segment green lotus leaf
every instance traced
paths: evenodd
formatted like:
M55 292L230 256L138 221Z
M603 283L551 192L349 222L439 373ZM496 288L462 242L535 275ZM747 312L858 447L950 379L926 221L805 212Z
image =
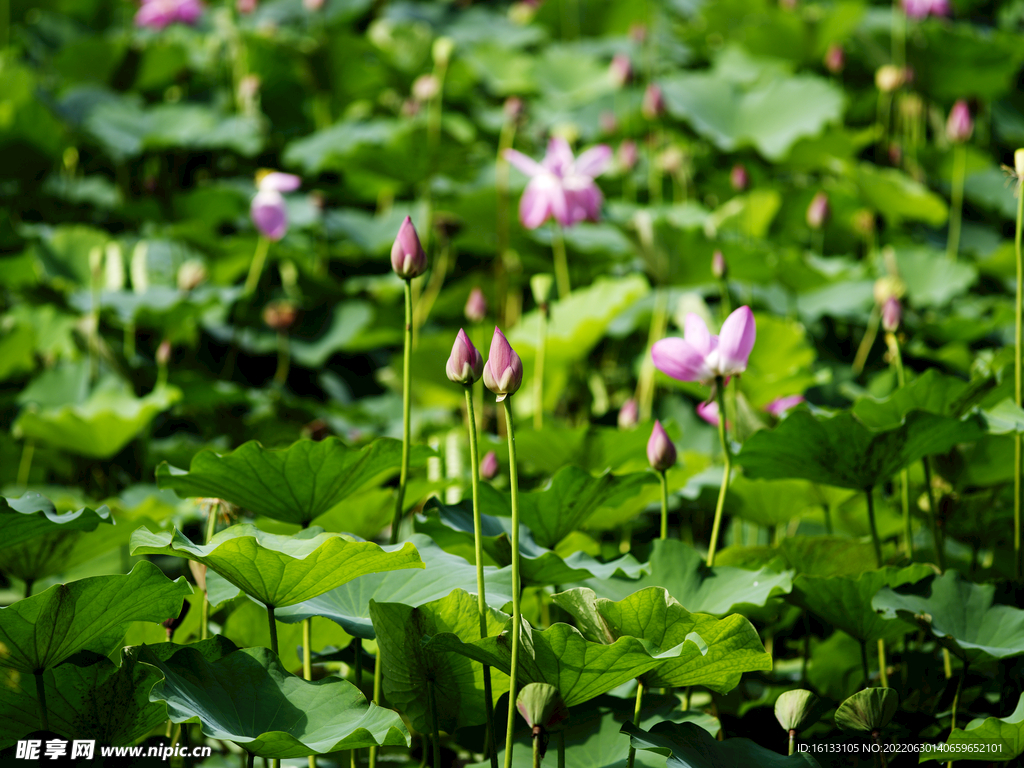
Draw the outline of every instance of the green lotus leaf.
M952 752L930 751L921 753L920 762L931 760L947 760L950 754L955 754L957 760L983 760L987 762L996 762L1009 761L1024 753L1024 694L1022 694L1013 713L1005 718L980 718L972 720L965 729L954 728L946 741L947 745L977 745L981 748L976 752Z
M609 643L624 636L636 637L656 649L668 649L683 645L681 654L646 673L642 679L648 686L665 688L701 685L719 693L726 693L735 688L744 672L772 669L771 655L766 652L753 626L745 617L735 614L719 620L711 615L687 612L663 587L648 587L618 602L596 597L592 590L579 588L554 595L552 600L574 617L580 630L589 641Z
M370 600L380 603L401 603L413 608L444 598L458 588L473 594L477 592L476 567L460 556L447 553L425 535L415 533L410 540L424 562L425 570L406 570L364 575L321 595L276 611L278 621L293 623L312 616L321 616L332 620L356 637L374 640L375 634L369 608ZM512 586L510 569L484 566L485 597L490 608L500 609L512 600Z
M707 567L701 555L691 546L679 540L654 540L649 566L650 572L633 581L618 578L608 579L591 579L578 584L593 590L598 596L612 600L621 600L639 590L651 586L663 586L673 598L689 611L721 616L737 611L742 606L763 606L770 598L790 592L792 585L792 571L777 572L768 567L752 570L726 566Z
M73 512L57 513L54 505L50 500L35 492L29 492L17 499L8 499L0 498L0 549L5 549L22 543L35 537L56 532L79 531L93 531L101 523L114 524L108 507L102 506L97 510L85 507ZM0 558L0 570L4 561Z
M780 548L787 562L798 574L817 577L847 576L856 577L864 571L865 563L874 562L874 551L872 543L859 540L829 536L816 536L812 537L788 537L781 542Z
M409 568L424 568L423 564L411 542L383 548L371 542L355 541L341 534L324 532L318 527L308 528L290 537L268 534L247 523L230 527L215 535L206 546L195 544L177 530L155 533L141 527L131 538L131 554L157 554L183 557L204 564L250 596L270 607L293 605L312 598L365 574Z
M874 432L857 420L851 412L843 412L831 417L818 416L805 410L798 410L786 418L775 429L758 431L747 440L736 459L749 477L766 479L803 478L817 483L861 490L872 488L888 480L903 468L927 455L942 453L958 443L975 441L984 435L985 425L979 416L961 420L920 411L910 412L899 427L882 432Z
M428 702L428 682L433 683L438 711L438 729L450 733L463 726L484 724L485 720L483 668L464 656L445 653L443 648L424 644L423 639L436 635L455 638L457 642L471 642L480 638L481 628L476 597L458 589L442 599L416 607L394 602L381 604L371 599L369 606L383 667L383 687L385 699L400 709L420 733L430 733L432 726ZM499 633L508 616L489 608L486 617L488 634ZM492 690L494 702L508 690L508 677L492 674Z
M706 731L693 723L683 723L659 722L647 731L641 730L628 721L621 727L621 732L629 735L631 745L638 750L649 750L668 757L667 764L670 768L732 768L743 765L753 765L766 768L816 768L819 764L807 753L798 753L787 757L763 747L748 739L734 738L718 741Z
M321 441L301 440L282 450L266 449L256 441L249 441L230 453L219 455L211 451L202 451L193 458L188 471L161 464L157 470L158 487L172 489L182 497L211 497L224 499L255 514L305 526L349 496L400 471L402 442L391 438L380 438L361 449L350 448L337 438L331 437ZM418 450L420 461L428 450Z
M971 393L971 387L961 379L941 373L932 367L885 398L864 398L857 401L851 411L861 423L873 430L886 430L898 428L910 412L917 410L947 416L957 416L962 412Z
M336 676L310 682L289 673L274 653L267 648L250 648L236 651L212 663L191 646L181 649L165 661L159 660L146 645L139 659L157 668L165 677L152 688L151 701L165 701L171 722L199 722L207 737L233 741L251 754L269 758L293 758L380 745L409 746L409 735L398 713L369 703L357 687Z
M1024 610L1007 605L994 605L995 584L978 585L967 580L955 570L948 570L942 575L898 587L881 589L872 600L872 607L886 618L897 617L926 629L953 654L968 663L1009 658L1024 655Z
M869 733L884 728L893 718L898 708L899 697L895 689L874 687L859 691L848 698L840 705L835 714L836 724L842 729Z
M816 491L815 485L805 480L755 480L739 475L732 480L727 497L727 511L745 520L764 526L788 525L794 518L812 517L820 519L822 514L820 498Z
M820 577L802 574L795 577L793 591L789 597L792 602L808 610L824 622L842 630L864 643L895 640L914 630L914 625L893 616L884 617L872 608L872 600L881 588L917 582L935 573L934 569L927 565L918 563L903 569L891 567L863 572L855 577L840 576Z
M183 577L172 582L154 564L140 561L128 575L97 576L55 586L0 610L0 666L26 673L40 673L61 663L79 651L86 650L106 654L121 640L128 625L134 621L160 622L179 615L184 597L193 591Z

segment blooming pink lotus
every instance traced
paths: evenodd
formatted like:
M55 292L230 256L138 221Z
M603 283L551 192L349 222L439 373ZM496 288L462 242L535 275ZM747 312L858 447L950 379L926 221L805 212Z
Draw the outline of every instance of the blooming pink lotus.
M162 29L176 22L189 25L193 25L202 14L204 7L199 0L144 0L135 17L136 26Z
M603 197L594 179L607 169L613 151L606 145L599 145L586 150L576 159L567 141L557 137L550 140L545 157L541 164L514 149L506 149L502 156L512 165L531 178L521 198L519 213L521 222L527 229L536 229L552 216L561 226L571 226L583 220L598 221Z
M748 359L755 341L756 331L754 315L748 306L742 306L730 314L723 324L720 335L711 335L703 319L693 313L687 315L684 325L684 338L672 337L660 340L653 345L652 358L656 368L671 377L683 381L696 381L706 384L712 383L717 379L739 374L746 370Z
M290 192L299 188L302 179L295 175L278 172L269 172L258 178L257 193L252 201L250 212L255 226L264 236L273 241L280 240L287 233L288 223L286 205L282 192Z
M712 400L708 402L704 402L697 405L695 411L700 418L709 424L716 427L719 425L719 408L718 403Z
M948 0L902 0L901 4L907 17L914 19L922 19L930 15L941 16L948 16L950 9Z

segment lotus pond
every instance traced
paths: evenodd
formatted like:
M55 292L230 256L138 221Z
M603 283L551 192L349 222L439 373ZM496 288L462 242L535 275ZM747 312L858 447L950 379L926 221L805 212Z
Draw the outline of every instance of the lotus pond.
M376 0L1 0L0 24L0 759L5 764L233 766L672 768L886 766L931 761L1021 764L1024 745L1022 251L1024 5L1015 0L522 0L515 2Z

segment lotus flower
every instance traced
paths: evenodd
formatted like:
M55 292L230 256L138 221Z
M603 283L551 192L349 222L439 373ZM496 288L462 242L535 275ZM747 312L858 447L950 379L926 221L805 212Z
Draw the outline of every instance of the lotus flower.
M768 413L778 418L784 416L787 412L801 403L805 402L803 395L796 395L785 396L777 398L765 406L764 410Z
M895 296L890 296L884 303L881 315L883 330L889 333L894 333L898 329L901 322L902 312L900 302Z
M837 43L832 43L827 50L824 59L824 64L830 73L837 74L843 70L845 63L845 53L843 47Z
M922 19L930 15L943 16L947 16L950 10L948 0L901 0L901 4L905 13L908 18L917 19Z
M663 472L675 465L677 458L677 451L671 440L661 425L660 421L656 421L647 445L647 457L652 467L659 472Z
M464 310L465 317L472 323L480 323L486 316L488 308L486 299L482 291L479 287L474 287L467 300Z
M620 88L626 85L632 80L633 74L633 69L631 61L628 55L622 53L614 54L614 56L609 67L609 74L613 84Z
M963 100L958 100L952 108L949 114L946 126L946 134L948 139L953 143L962 143L967 141L970 137L973 131L973 122L968 104Z
M259 177L257 183L257 193L252 201L250 213L255 227L267 238L274 241L280 240L287 232L288 225L286 205L282 193L297 190L301 183L300 177L294 175L277 172L269 172Z
M722 280L726 278L728 274L728 266L723 254L720 250L716 250L713 254L712 263L712 273L715 278L719 280Z
M498 473L499 466L495 451L491 450L485 455L480 464L480 475L483 479L490 480Z
M646 88L642 98L641 107L641 111L644 117L649 120L653 120L664 114L665 110L664 96L662 90L658 85L651 83Z
M732 167L730 174L730 184L735 191L740 192L744 191L749 186L749 175L744 165L738 163Z
M176 22L191 25L195 23L203 12L203 5L197 0L144 0L135 17L135 25L142 27L148 27L160 30Z
M639 417L638 403L633 397L624 402L617 416L617 422L619 429L630 429L638 423Z
M746 370L748 359L755 341L756 333L755 320L749 306L742 306L730 314L723 324L720 335L711 335L703 319L693 313L687 315L684 326L684 338L670 337L656 342L651 352L655 367L671 377L683 381L697 381L708 385L716 379L739 374Z
M404 279L410 280L426 272L427 261L415 228L410 217L406 216L401 225L392 247L390 256L393 270Z
M493 336L488 359L483 370L483 380L486 387L497 395L497 402L503 402L506 397L515 393L521 386L523 374L523 368L522 363L518 355L511 347L500 329L496 327Z
M821 228L830 214L830 209L828 197L824 191L818 191L812 199L808 207L806 214L806 219L808 226L812 229L817 230Z
M583 220L597 221L603 200L602 193L593 180L607 168L612 153L607 145L598 145L584 152L576 159L567 141L557 137L549 142L546 154L541 164L514 149L506 149L502 156L512 165L531 178L521 198L519 213L521 222L527 229L535 229L552 217L563 226L571 226Z
M451 354L446 365L446 374L451 381L465 385L470 385L479 380L483 369L483 362L482 357L470 340L463 329L460 329L453 346Z
M703 420L709 424L716 427L719 425L719 408L718 403L713 400L708 402L703 402L697 405L695 410L698 416Z

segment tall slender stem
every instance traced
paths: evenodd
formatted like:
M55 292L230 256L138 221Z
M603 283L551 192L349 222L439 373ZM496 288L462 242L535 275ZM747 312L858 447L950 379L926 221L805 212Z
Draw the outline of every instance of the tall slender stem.
M209 636L209 618L210 604L207 590L204 587L203 594L203 600L201 612L200 639L205 641ZM217 517L219 510L219 502L215 502L209 505L208 512L208 516L205 533L205 544L209 544L215 534L216 528Z
M540 307L539 317L536 364L534 378L534 404L533 424L535 431L543 428L543 410L544 406L543 391L546 351L546 342L549 311L547 302Z
M1022 255L1022 227L1024 227L1024 183L1018 183L1017 188L1018 199L1015 238L1016 270L1015 331L1015 402L1020 407L1024 401L1022 397L1022 352L1024 320L1024 259ZM1014 550L1015 576L1018 581L1024 581L1024 560L1022 560L1022 534L1021 511L1022 477L1022 434L1016 431L1014 438L1015 450L1014 479Z
M479 451L472 386L466 386L464 390L467 404L467 420L471 465L471 480L474 526L474 540L480 625L480 639L487 637L488 633L486 615L487 607L485 593L482 534L482 519L479 501ZM497 755L494 735L492 686L489 666L484 665L483 669L485 708L487 735L486 741L492 768L497 768Z
M19 487L23 488L27 486L29 482L32 463L34 455L35 444L33 439L27 438L23 445L23 449L17 475L17 483Z
M433 768L440 768L440 743L438 717L435 686L434 682L428 679L427 684L428 702L431 714L431 735L433 755Z
M564 729L558 732L558 755L557 768L565 768L565 733Z
M655 293L653 310L647 346L642 364L637 386L636 396L639 417L641 421L647 420L651 417L655 383L656 370L651 355L651 350L655 342L659 341L664 335L668 319L668 289L657 289Z
M956 728L957 722L957 713L961 696L969 665L967 661L963 659L960 677L959 675L957 686L952 705L951 718L951 735ZM954 762L950 760L947 764L947 768L952 768Z
M303 661L303 678L308 681L312 680L311 646L312 642L312 636L311 617L303 620L302 625ZM315 755L309 755L308 760L309 768L316 768L316 759Z
M881 316L879 309L876 305L871 311L865 333L859 346L852 365L852 369L855 374L861 374L871 349L874 344L880 324Z
M519 518L518 479L511 396L506 396L503 401L506 421L509 451L509 477L510 481L512 521L511 521L513 616L508 717L504 768L511 768L512 763L517 689L517 682L521 621L521 589L519 567Z
M36 685L37 699L39 707L40 725L42 731L49 731L49 726L48 713L46 701L45 690L44 672L41 671L34 674Z
M663 540L667 539L668 529L668 488L666 472L665 470L659 472L661 488L661 517L660 538Z
M880 681L881 687L885 688L889 687L888 683L887 660L884 639L879 639L877 643L879 664L880 668Z
M270 244L270 240L260 234L245 285L244 290L244 295L250 295L255 291L261 276L268 253Z
M873 492L872 488L865 489L870 530L875 553L877 568L882 568L883 564L882 551L881 545L877 530L874 505Z
M413 318L411 280L405 279L404 284L405 310L405 321L403 367L403 443L399 487L397 492L394 515L390 537L390 544L396 544L398 540L409 468L410 440L411 371L412 326Z
M867 647L865 641L860 641L861 658L862 666L862 670L864 678L864 687L866 688L870 687L870 671L868 661Z
M714 385L719 408L718 428L720 441L722 446L724 466L722 482L716 507L707 561L709 567L713 566L716 552L723 510L731 472L731 454L725 427L725 414L724 381L721 377L717 377Z
M553 230L552 245L554 269L558 291L560 299L565 299L571 291L570 277L564 240L562 228L556 223Z
M644 685L643 681L638 679L638 686L636 696L633 721L633 725L638 727L640 723L644 689ZM635 760L636 749L630 744L627 760L627 768L633 768Z
M962 143L958 143L954 146L952 186L950 213L950 222L947 245L947 257L951 260L956 260L958 254L962 216L962 207L966 167L966 150Z
M933 489L930 462L927 456L922 459L927 496L929 507L931 525L936 557L936 562L941 573L945 571L945 562L944 543L939 526L938 509Z
M534 733L532 739L533 768L540 768L542 759L540 750L541 740L541 733Z
M904 528L904 544L907 555L911 562L914 558L913 535L913 528L910 507L910 492L909 469L904 468L900 473L901 500ZM898 340L894 332L886 332L886 341L897 377L897 384L900 389L904 388L906 384L905 372Z
M380 647L378 643L377 652L375 658L373 693L373 697L372 701L379 706L383 706L382 693L382 664ZM369 748L369 768L376 768L379 748L376 744Z
M277 656L279 651L278 642L278 638L274 606L266 605L269 624L271 649Z

